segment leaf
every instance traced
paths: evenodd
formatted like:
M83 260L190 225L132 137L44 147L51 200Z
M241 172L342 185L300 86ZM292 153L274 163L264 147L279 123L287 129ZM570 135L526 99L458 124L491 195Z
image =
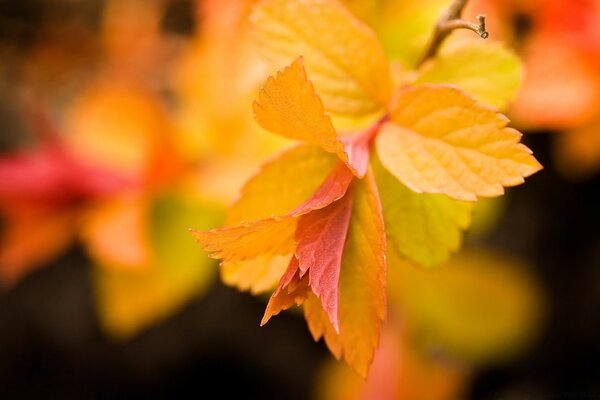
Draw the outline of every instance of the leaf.
M283 310L290 308L293 304L301 305L307 298L311 292L309 285L309 278L307 275L301 276L297 257L292 257L290 263L277 288L270 298L260 325L263 326L269 321L272 316L277 315Z
M397 93L391 108L391 122L384 125L376 138L376 148L382 164L398 179L415 192L445 194L457 200L475 201L478 197L495 197L504 193L503 186L514 186L522 183L524 179L542 168L526 146L520 143L521 133L511 128L507 128L508 118L479 103L455 87L439 85L421 85L403 89Z
M205 251L210 252L210 258L221 259L226 263L250 260L260 256L265 257L290 254L295 248L294 235L296 227L296 219L286 216L260 220L246 223L236 226L204 231L190 230L192 234L202 246Z
M412 327L412 332L418 332L422 344L427 347L435 346L449 355L474 365L507 360L530 342L544 315L543 297L537 280L529 272L531 268L501 254L482 248L462 251L450 259L448 263L432 270L423 270L401 259L392 251L388 252L390 279L390 306L394 306L402 316L407 326Z
M365 378L375 350L378 347L381 323L386 318L386 241L380 201L373 173L369 171L363 180L357 182L353 206L353 212L340 274L340 322L341 338L344 349L344 357L350 366L360 375Z
M516 55L499 42L491 42L474 41L443 48L440 54L425 64L419 71L415 83L453 84L458 86L466 92L474 96L480 101L500 109L505 109L519 87L522 80L522 70L519 59Z
M144 178L160 158L170 154L164 151L165 139L171 131L170 122L166 111L159 100L149 92L139 86L123 84L117 80L105 78L94 83L74 100L66 112L65 129L69 134L65 137L70 151L80 159L98 167L137 179Z
M303 305L304 307L304 315L313 338L316 342L323 336L327 346L336 359L341 359L343 352L343 346L339 336L334 329L327 314L324 310L320 299L313 294L310 294Z
M600 106L600 75L597 63L588 61L585 55L578 51L576 46L558 45L556 37L539 34L532 37L523 51L524 64L527 72L520 94L511 106L511 116L520 125L532 130L564 130L584 126L597 117ZM546 60L561 60L560 63L548 62ZM570 28L569 35L574 32Z
M260 91L258 100L253 103L253 107L256 121L264 128L269 131L291 139L300 140L313 145L318 145L326 151L337 155L344 161L348 161L342 143L337 139L337 135L330 118L324 111L320 97L315 93L312 83L308 80L304 69L302 56L299 56L293 63L277 73L274 79L271 75L264 86Z
M277 284L290 262L291 254L286 255L279 255L267 257L259 257L249 260L234 262L222 263L220 268L221 274L221 278L225 284L236 287L242 291L249 291L253 294L260 294L272 290Z
M462 230L466 229L470 223L473 204L452 199L444 195L430 194L419 194L409 189L401 183L382 166L379 160L375 159L373 165L380 193L386 232L392 244L399 253L409 258L421 266L432 267L446 260L450 253L458 250L461 243Z
M135 182L120 175L76 158L67 151L65 143L53 137L45 140L35 149L3 155L0 159L0 201L8 203L21 205L25 202L42 202L46 208L52 204L61 205L74 198L86 198L107 196L131 186ZM37 134L41 135L57 133L44 131L48 127L37 127ZM49 124L49 121L37 121L33 120L31 125L44 124Z
M389 102L392 85L388 63L384 51L374 33L336 1L304 0L266 0L257 4L251 17L255 35L266 57L280 67L303 54L307 71L323 100L325 109L341 114L360 115L376 112Z
M393 399L428 400L454 400L464 398L465 389L470 381L470 370L457 362L449 361L447 357L440 356L439 352L433 352L429 349L422 349L419 342L420 336L408 332L410 327L403 320L399 321L390 316L390 321L386 321L382 331L381 344L377 350L367 378L362 379L343 364L330 361L321 371L317 379L318 399L325 400Z
M304 202L300 207L290 213L290 215L298 216L303 215L309 212L323 208L340 199L345 195L349 186L354 179L352 172L342 163L338 162L327 177L312 195L309 199Z
M37 268L43 266L50 260L58 256L65 251L74 240L77 217L76 213L71 210L46 209L37 205L32 207L2 209L2 228L0 238L0 290L16 283L28 273Z
M299 218L295 235L297 243L295 254L299 264L300 275L304 275L308 271L310 279L310 286L313 292L319 297L326 312L336 332L339 332L339 278L342 259L352 211L352 193L347 193L343 198L322 209L311 212Z
M206 202L173 194L167 194L155 200L151 208L150 243L157 253L148 267L137 271L123 271L103 265L96 266L93 270L93 281L101 325L106 331L117 338L126 339L149 325L157 322L169 315L192 297L197 295L207 288L213 281L215 274L214 262L198 251L195 242L186 234L186 228L191 224L203 229L208 229L220 224L223 218L221 208Z
M340 273L340 334L336 335L332 325L321 313L318 307L308 299L305 303L305 318L316 341L323 335L328 346L334 355L342 354L350 366L360 375L365 377L379 342L381 322L386 318L386 262L385 258L386 244L383 220L376 185L373 175L370 170L364 179L357 182L353 204L352 215Z
M262 256L283 255L291 253L295 248L294 234L296 227L297 218L312 211L320 209L343 197L353 177L352 173L342 162L338 162L327 177L308 200L294 210L285 215L250 222L246 222L236 226L204 231L190 230L205 250L211 253L211 257L221 259L225 262L235 262L247 260Z
M371 147L372 139L379 129L371 129L361 134L342 137L340 140L344 145L345 151L349 160L348 165L353 171L357 177L362 178L366 174L369 164L371 152Z
M94 259L102 261L102 265L112 268L131 271L142 270L149 267L152 253L147 235L148 228L147 223L149 205L147 199L137 196L122 196L108 199L91 208L83 220L82 234L87 250Z
M372 25L376 31L389 57L408 68L413 68L422 56L431 39L432 29L440 16L440 12L448 6L449 0L422 0L420 1L393 1L377 2L379 9L377 15Z
M226 225L236 225L244 221L251 221L270 217L274 215L282 216L295 209L309 198L322 183L329 174L337 161L337 157L325 152L317 146L297 146L283 153L272 160L262 165L260 171L245 184L241 191L240 197L228 211Z

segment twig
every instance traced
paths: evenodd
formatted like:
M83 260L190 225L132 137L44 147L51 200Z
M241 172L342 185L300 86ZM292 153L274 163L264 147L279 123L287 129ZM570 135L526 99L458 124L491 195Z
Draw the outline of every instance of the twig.
M478 23L476 23L460 18L468 0L455 0L442 14L436 25L433 37L427 50L417 66L421 66L425 62L436 55L443 42L449 35L453 31L457 29L466 29L471 30L479 35L484 39L488 38L489 34L486 30L485 15L480 15L477 17Z

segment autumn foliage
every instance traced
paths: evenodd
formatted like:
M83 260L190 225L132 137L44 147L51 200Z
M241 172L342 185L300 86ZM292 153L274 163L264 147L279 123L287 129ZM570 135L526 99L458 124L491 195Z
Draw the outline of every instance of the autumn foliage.
M494 107L504 107L516 85L513 81L495 91L493 79L499 66L511 65L513 56L499 45L459 44L450 52L429 60L413 72L393 75L384 49L370 28L335 1L303 0L268 0L257 3L252 14L253 31L266 58L281 69L266 81L253 105L256 122L271 133L304 142L269 161L242 189L240 197L230 210L225 228L192 232L204 249L221 262L231 284L257 292L269 289L279 279L261 324L295 304L304 306L304 315L314 339L324 338L333 355L344 360L362 376L366 376L379 340L381 323L386 317L386 247L427 268L438 264L459 247L461 231L469 226L471 204L479 198L503 195L505 187L517 185L542 167L520 141L521 133L507 126L509 120ZM459 64L465 60L482 61L486 67L477 71L481 85L468 79L476 73L470 68L448 68L447 64ZM355 119L352 132L335 129L334 115Z

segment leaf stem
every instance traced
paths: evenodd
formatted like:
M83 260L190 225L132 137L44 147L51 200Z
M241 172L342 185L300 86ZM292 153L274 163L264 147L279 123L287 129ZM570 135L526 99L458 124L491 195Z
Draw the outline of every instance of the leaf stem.
M477 18L478 22L476 23L460 18L468 0L454 0L446 10L442 14L436 24L432 39L423 57L417 65L417 68L435 56L445 39L449 36L451 32L457 29L468 29L478 34L484 39L488 38L489 34L486 30L485 16L480 14Z

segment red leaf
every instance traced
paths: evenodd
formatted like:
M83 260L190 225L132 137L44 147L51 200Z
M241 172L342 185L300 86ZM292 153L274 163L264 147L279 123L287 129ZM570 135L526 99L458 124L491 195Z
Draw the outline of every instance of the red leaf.
M307 298L310 293L307 276L301 277L299 273L299 266L297 257L292 257L289 265L286 271L282 277L275 292L271 296L261 323L261 326L265 325L271 317L278 314L283 310L290 308L294 304L300 305Z
M344 146L344 150L348 158L348 163L355 171L357 176L360 178L364 177L368 169L371 151L371 146L372 140L383 124L383 123L387 121L387 117L384 117L369 129L363 133L356 135L345 136L340 139Z
M299 216L311 211L320 209L343 197L347 190L354 176L349 168L343 162L338 162L324 181L309 199L289 214L290 215Z
M297 248L295 253L299 263L300 277L309 271L309 283L312 290L320 299L327 314L335 330L339 333L339 277L343 251L349 226L352 208L352 190L343 197L325 208L306 214L299 219L296 231Z
M343 197L354 176L345 164L340 161L334 167L331 172L311 197L296 209L284 215L244 223L240 225L210 230L205 232L190 230L204 249L210 253L211 257L221 259L227 262L243 261L253 259L261 255L288 254L293 250L293 233L297 219L304 215L323 208Z

